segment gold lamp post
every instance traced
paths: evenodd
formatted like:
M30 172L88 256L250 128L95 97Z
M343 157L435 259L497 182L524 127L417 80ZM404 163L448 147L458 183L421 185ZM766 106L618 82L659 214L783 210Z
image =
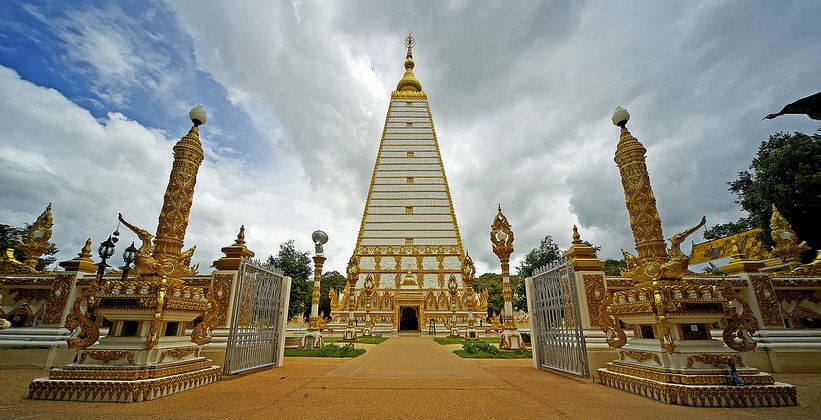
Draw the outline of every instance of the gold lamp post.
M451 331L450 335L454 337L460 336L456 318L457 300L458 285L455 276L451 275L447 283L447 288L451 297L450 302L452 312L451 323Z
M315 265L314 276L314 284L311 296L311 312L309 320L309 325L301 343L303 348L311 348L315 347L319 348L323 346L323 341L321 332L325 326L324 320L319 317L320 287L322 269L325 259L323 245L327 243L328 239L328 235L321 230L317 230L312 233L312 239L315 245L315 255L313 259Z
M355 289L359 274L359 259L354 254L349 261L347 269L348 278L348 294L346 297L346 302L348 310L348 318L343 340L348 341L353 341L357 340L356 326L354 317L355 301Z
M504 302L503 315L503 330L500 342L500 348L505 349L517 349L521 348L521 338L516 326L513 313L512 300L512 290L510 286L509 273L509 259L511 254L514 250L513 243L514 237L511 226L502 212L500 204L491 226L490 238L493 245L493 251L499 259L501 264L503 285L503 298Z

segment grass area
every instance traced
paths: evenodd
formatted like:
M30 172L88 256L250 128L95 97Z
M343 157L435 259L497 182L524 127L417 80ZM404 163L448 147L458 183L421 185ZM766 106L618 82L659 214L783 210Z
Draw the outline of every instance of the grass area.
M306 350L304 349L285 349L284 355L287 357L356 357L365 353L365 349L356 349L352 343L348 343L343 346L339 346L335 344L325 344L322 348Z
M467 341L460 337L451 337L436 337L432 340L442 345L463 344ZM485 337L478 340L488 343L492 343L496 344L500 341L500 337Z
M369 336L361 336L354 342L365 344L379 344L383 342L389 338L382 337ZM343 341L342 337L323 337L324 342L329 343L333 343Z
M454 350L454 353L460 357L465 358L492 358L503 359L526 358L532 358L532 354L531 350L520 350L506 351L500 350L496 353L480 352L474 353L470 353L464 350Z
M433 339L440 344L462 344L463 350L454 350L454 353L463 358L500 358L504 359L519 358L532 358L532 352L526 349L509 351L501 350L496 346L492 345L498 342L499 338L487 338L477 341L463 341L456 337L448 337L439 339Z

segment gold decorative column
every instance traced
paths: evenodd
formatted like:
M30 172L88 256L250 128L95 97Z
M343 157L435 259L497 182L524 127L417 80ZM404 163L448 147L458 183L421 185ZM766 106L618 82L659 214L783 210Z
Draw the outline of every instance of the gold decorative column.
M198 170L204 156L203 150L199 138L198 127L206 122L206 115L201 106L198 105L188 114L194 124L187 134L178 141L174 147L174 160L159 219L152 257L157 262L158 274L179 277L190 274L187 264L191 262L189 254L186 261L180 258L192 203ZM193 248L185 253L193 254Z
M363 284L363 288L366 298L365 311L366 309L365 324L363 331L363 336L371 336L373 327L375 323L370 316L370 311L372 304L372 297L375 290L375 283L371 274L368 274Z
M321 348L324 344L321 332L325 327L325 321L319 317L320 290L321 278L323 265L325 260L323 246L328 240L327 234L320 230L312 232L312 239L315 244L315 250L316 254L313 258L315 267L314 274L314 284L311 296L311 302L312 302L308 328L302 339L301 348Z
M661 277L661 266L669 260L662 231L660 218L657 211L655 197L651 189L650 180L645 161L646 148L627 130L626 124L629 119L629 114L625 109L618 107L613 117L613 123L621 128L620 140L618 144L614 159L619 168L632 230L638 257L635 263L644 269L635 273L644 281L656 280ZM628 269L632 268L628 259Z
M505 349L517 349L521 348L521 339L517 329L513 313L512 300L512 290L510 286L509 273L509 257L514 250L513 243L514 237L511 226L502 212L500 204L498 210L491 226L490 238L493 246L493 251L500 260L502 272L502 290L504 303L503 314L503 330L500 342L500 348Z
M211 330L217 325L221 307L220 297L184 282L181 277L197 272L189 267L193 249L180 253L188 220L198 167L203 158L197 127L205 122L206 115L198 105L189 115L195 126L174 147L175 157L159 220L156 242L150 233L126 222L120 214L119 220L136 234L142 243L134 259L136 275L107 279L103 276L104 262L112 254L103 251L110 239L101 245L100 274L88 289L75 299L64 324L74 335L68 341L69 347L78 349L79 360L75 363L50 370L47 378L37 378L29 385L29 397L33 399L126 402L150 400L210 383L220 379L222 369L200 354L202 346L211 341ZM89 250L84 249L77 261L62 266L82 268L88 265ZM111 322L108 333L100 339L99 328L103 318ZM186 326L198 317L205 317L188 336ZM94 320L83 306L84 301L87 308L93 308ZM241 231L237 241L240 246L243 242Z
M467 301L468 319L468 325L464 337L467 340L478 340L478 335L475 326L474 312L476 308L475 302L476 298L473 286L475 279L475 274L476 270L471 257L466 252L462 267L462 276L465 293L469 298Z
M359 258L354 254L349 261L347 268L347 281L348 279L347 295L343 298L345 298L348 310L348 316L346 328L344 334L344 340L349 341L355 341L357 338L356 327L354 315L355 303L355 290L356 284L359 274Z
M619 106L613 116L613 123L622 129L614 159L620 170L631 227L638 253L637 257L623 250L628 267L621 273L631 278L634 289L615 292L605 291L597 321L605 333L608 346L618 348L619 359L598 370L600 381L604 384L673 404L696 406L775 406L796 404L795 388L791 385L774 382L772 376L744 365L740 352L752 350L756 344L751 335L759 327L748 304L728 282L705 281L688 271L689 259L679 248L686 237L705 224L704 217L697 225L671 237L669 252L665 244L645 162L646 148L625 128L630 114ZM721 341L712 338L712 326L719 322L726 322ZM627 324L633 331L633 337L628 338L618 323Z

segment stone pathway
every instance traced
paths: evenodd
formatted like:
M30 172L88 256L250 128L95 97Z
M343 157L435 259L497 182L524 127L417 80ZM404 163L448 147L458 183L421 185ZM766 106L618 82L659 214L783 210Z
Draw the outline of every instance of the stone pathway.
M141 419L145 418L198 419L248 418L253 419L287 418L314 419L515 419L519 418L572 419L657 419L661 418L692 419L718 418L727 419L804 419L821 417L821 374L775 374L777 381L793 383L798 387L799 406L778 408L695 408L669 405L601 385L592 381L535 369L530 359L462 359L452 353L453 346L440 346L427 336L409 337L393 337L377 346L368 346L368 352L355 359L320 358L287 358L283 367L226 379L213 384L147 402L123 404L113 403L86 403L26 400L27 386L32 378L45 376L45 370L0 369L0 418L73 419Z

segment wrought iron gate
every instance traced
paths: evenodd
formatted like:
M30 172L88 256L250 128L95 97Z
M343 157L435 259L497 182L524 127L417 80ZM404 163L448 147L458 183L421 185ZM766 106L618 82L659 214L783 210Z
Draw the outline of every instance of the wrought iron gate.
M241 263L233 303L232 316L226 351L224 371L225 376L253 369L280 364L281 350L284 340L284 331L288 305L290 284L289 279L276 271L272 266L255 261L246 260Z
M589 377L587 355L581 322L573 265L569 260L562 259L549 265L534 275L532 279L530 306L532 335L534 354L540 367L553 369L585 377Z

